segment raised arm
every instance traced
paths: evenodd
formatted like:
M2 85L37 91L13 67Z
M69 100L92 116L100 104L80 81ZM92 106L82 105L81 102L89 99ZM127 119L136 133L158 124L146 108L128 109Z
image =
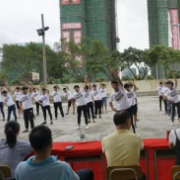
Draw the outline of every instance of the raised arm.
M173 77L175 82L175 86L176 88L178 84L177 79L175 74L174 72Z
M60 86L56 83L53 81L52 83L56 86L58 90L60 90Z
M9 82L4 82L4 84L7 89L8 93L12 93L12 91L8 83Z
M136 85L136 84L130 81L127 82L132 85L133 87L134 85L134 91L140 90L139 89Z
M109 69L117 80L120 86L123 86L123 84L118 74L114 69L110 68Z

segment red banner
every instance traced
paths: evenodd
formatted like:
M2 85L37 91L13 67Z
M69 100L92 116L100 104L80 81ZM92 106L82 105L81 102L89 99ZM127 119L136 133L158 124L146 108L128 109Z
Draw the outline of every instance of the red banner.
M175 50L179 50L179 25L178 10L176 9L171 9L170 12L170 22L171 26L172 40L172 48Z
M71 29L81 29L82 27L81 23L63 23L62 26L62 30Z
M64 5L68 5L69 4L69 0L61 0L61 4Z
M72 4L80 4L80 0L72 0Z
M81 41L82 35L82 31L74 31L74 42L75 44L79 44Z

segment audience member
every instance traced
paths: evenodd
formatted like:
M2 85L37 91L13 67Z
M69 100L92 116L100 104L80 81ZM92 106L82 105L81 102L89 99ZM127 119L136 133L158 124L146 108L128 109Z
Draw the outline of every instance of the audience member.
M47 127L42 125L34 128L29 135L29 140L32 147L34 151L35 155L31 157L26 161L19 164L16 170L16 180L80 180L93 180L93 173L91 170L85 169L87 170L82 170L76 173L72 170L70 166L65 162L59 161L56 156L51 156L52 143L53 143L52 139L52 135L51 130Z
M31 150L32 150L29 144L24 141L18 140L17 137L19 133L20 129L20 126L18 122L14 121L9 121L5 126L5 131L6 139L1 139L0 142L0 165L5 165L10 167L12 172L12 176L14 176L14 173L17 166L20 162L24 160L26 156L30 154Z

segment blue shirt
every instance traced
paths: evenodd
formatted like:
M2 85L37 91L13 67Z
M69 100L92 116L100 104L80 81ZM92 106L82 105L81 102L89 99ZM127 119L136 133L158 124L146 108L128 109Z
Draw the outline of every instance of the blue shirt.
M26 161L19 164L16 170L15 176L16 180L77 180L81 179L79 177L71 168L66 162L64 162L57 160L57 157L53 156L51 156L48 158L40 162L33 162L34 156L32 156Z

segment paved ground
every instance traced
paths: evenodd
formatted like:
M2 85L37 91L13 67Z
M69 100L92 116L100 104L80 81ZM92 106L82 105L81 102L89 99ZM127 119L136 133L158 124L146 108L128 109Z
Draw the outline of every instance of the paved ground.
M139 107L139 112L138 117L140 120L138 124L137 133L143 138L160 138L166 137L166 131L171 129L180 127L177 118L174 127L171 127L171 121L167 119L164 112L159 112L158 103L158 98L153 96L147 97L138 97ZM59 118L59 120L54 120L54 124L50 126L50 121L48 121L48 126L52 129L54 141L80 141L80 132L77 128L76 116L71 114L65 117L65 121L61 119L63 118ZM96 119L96 123L92 123L89 125L90 129L85 131L85 140L89 141L92 140L101 140L105 136L113 132L115 128L112 121L113 111L112 113L109 108L108 114L103 114L102 119ZM5 122L0 121L0 138L4 136L4 128ZM36 118L35 123L37 125L43 122L42 114L41 112L40 117ZM20 139L28 139L28 134L20 133ZM22 118L20 118L19 121L21 125L21 130L25 129L24 128L24 123ZM84 119L82 119L82 124L84 127ZM66 109L66 104L64 104L64 109ZM53 113L53 107L52 110Z

